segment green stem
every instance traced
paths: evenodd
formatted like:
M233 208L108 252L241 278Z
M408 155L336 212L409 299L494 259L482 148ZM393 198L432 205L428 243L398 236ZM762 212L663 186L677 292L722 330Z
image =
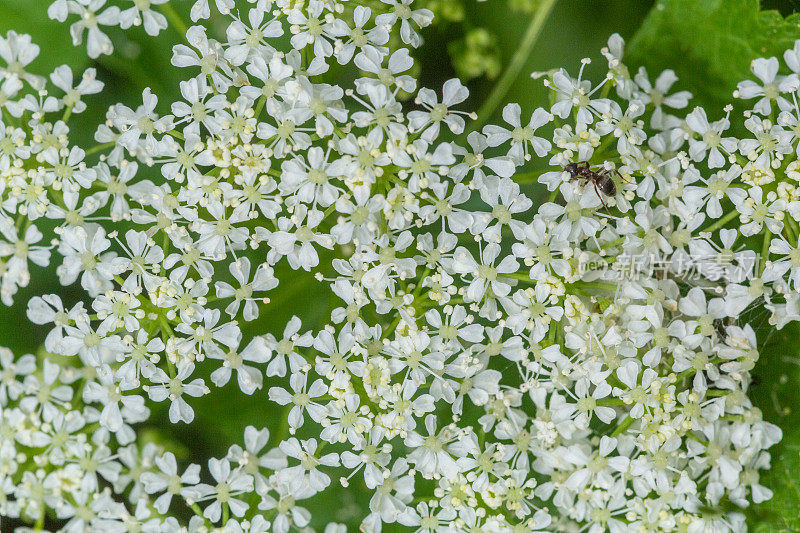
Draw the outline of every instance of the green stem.
M765 231L759 265L758 275L761 276L765 268L769 255L769 250L771 242L772 232L765 227Z
M290 433L290 429L288 419L291 410L294 404L290 402L290 403L285 406L282 414L280 427L276 435L277 438L275 442L278 443L283 442L288 437Z
M618 139L613 135L607 135L593 153L591 158L593 163L600 164L611 158L603 157L599 157L604 155L609 146ZM610 87L610 83L606 83L606 87Z
M545 21L554 7L556 0L542 0L534 16L530 22L526 32L515 53L498 83L495 86L487 99L478 111L478 117L470 125L466 133L478 130L491 116L506 95L530 55L531 50L539 37Z
M718 220L710 226L701 230L701 233L710 233L717 230L723 226L728 222L739 215L738 211L736 209L732 209L728 214Z
M791 227L791 231L793 235L793 239L790 244L796 244L797 242L798 236L800 236L800 227L799 229L797 223L791 216L787 216L784 220L787 226Z
M532 283L535 283L535 280L531 279L530 275L526 273L522 272L517 272L513 273L506 273L501 275L501 277L504 277Z
M621 237L616 239L602 244L600 248L605 249L619 246L625 242L625 237Z
M190 508L195 514L203 520L208 528L214 528L214 526L209 519L205 518L202 510L197 503L193 503Z
M0 109L0 114L6 123L14 126L17 127L19 126L17 119L7 112L7 111L4 106L1 111Z
M592 281L577 281L569 284L567 286L589 290L596 290L616 292L620 288L619 284L612 283L608 282Z
M555 344L558 331L561 326L561 322L551 321L549 325L548 336L547 338L548 342L547 346L551 346Z
M610 399L601 399L596 402L598 406L618 406L625 405L623 400L619 398L614 398Z
M168 339L174 337L174 333L167 320L166 316L160 315L158 319L159 324L161 332L162 340L167 344ZM168 371L170 378L175 378L176 374L177 374L175 366L169 359L169 357L165 357L168 367ZM165 334L167 337L165 338Z
M555 170L551 168L546 168L548 169L518 173L511 177L516 183L520 184L531 183L535 183L542 174L553 171Z
M89 155L106 149L112 147L117 144L113 141L104 143L93 146L85 150L85 155Z
M267 99L266 95L262 95L261 98L259 98L256 109L255 108L254 115L257 120L258 119L265 105Z
M796 236L794 236L792 231L792 227L789 223L789 219L791 219L791 215L784 218L783 234L786 239L790 244L796 242Z
M629 414L618 427L614 431L611 436L614 437L618 436L630 427L634 420Z

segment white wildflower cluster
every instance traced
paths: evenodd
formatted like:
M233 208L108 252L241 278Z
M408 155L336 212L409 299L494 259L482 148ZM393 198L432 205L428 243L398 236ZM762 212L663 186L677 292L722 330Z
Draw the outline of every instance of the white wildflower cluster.
M1 39L0 144L0 287L5 305L30 281L32 268L53 265L63 286L80 283L85 299L72 303L52 293L28 300L28 318L50 330L38 355L0 354L0 516L68 531L229 532L345 531L335 510L312 518L306 502L349 487L369 494L358 506L360 528L369 533L395 523L415 531L743 531L742 508L772 496L758 481L781 434L747 399L759 341L741 313L764 304L777 328L800 317L800 112L797 101L800 42L780 61L760 58L735 94L755 107L745 114L746 139L731 135L730 107L717 121L689 105L690 94L672 91L674 72L630 74L622 61L623 41L614 35L604 51L609 75L598 85L560 70L545 75L553 105L524 116L516 103L504 107L504 123L468 133L467 89L455 78L436 91L416 86L411 53L433 14L407 0L382 0L380 10L344 0L256 0L233 9L233 0L197 1L185 43L174 46L172 64L185 72L180 101L165 102L145 88L141 103L112 105L87 149L71 144L69 120L102 85L92 69L80 74L60 66L46 80L27 71L40 50L29 37L11 32ZM194 400L230 383L275 414L261 425L285 430L246 428L243 443L201 465L180 463L168 446L136 438L153 405L167 403L170 423L192 423ZM119 11L100 0L55 0L50 17L81 16L70 29L77 41L87 29L90 56L112 50L98 25L143 23L150 34L165 27L153 0ZM294 317L283 328L265 319L273 292L304 277L338 301L316 332ZM324 83L333 64L353 65L356 78L346 87ZM539 208L521 188L538 180L553 194ZM228 22L220 36L202 24L213 10Z

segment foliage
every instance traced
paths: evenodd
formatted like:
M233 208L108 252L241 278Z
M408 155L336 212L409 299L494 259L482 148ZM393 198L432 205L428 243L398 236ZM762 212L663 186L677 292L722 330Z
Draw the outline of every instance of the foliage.
M785 18L776 10L760 11L759 0L658 0L631 43L629 61L633 64L644 64L652 73L672 68L681 80L682 88L693 91L698 104L710 110L721 109L730 99L737 82L748 77L751 61L758 57L780 56L784 50L791 47L800 30L800 13Z

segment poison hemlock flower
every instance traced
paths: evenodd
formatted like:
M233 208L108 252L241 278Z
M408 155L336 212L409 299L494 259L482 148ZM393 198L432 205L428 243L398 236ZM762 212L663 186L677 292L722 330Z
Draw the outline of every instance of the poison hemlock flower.
M764 305L777 329L800 319L800 192L794 154L800 153L797 103L800 41L780 59L757 59L736 94L752 106L742 118L696 108L687 92L673 92L674 72L630 74L619 35L602 51L610 70L600 85L565 69L547 75L554 104L525 114L512 102L503 109L503 123L468 132L468 89L455 78L436 88L419 88L409 47L417 47L434 14L411 0L382 0L367 7L337 0L251 0L240 11L232 0L199 0L191 5L192 24L171 60L183 77L175 102L143 86L141 100L112 105L94 133L98 146L75 146L70 115L82 112L103 87L98 72L61 66L44 79L29 72L40 50L28 36L10 32L0 39L0 108L12 118L0 126L0 293L7 306L49 265L69 292L35 295L26 302L30 321L49 330L37 355L0 351L0 513L26 523L59 518L67 531L200 531L210 527L246 532L299 530L329 520L325 532L344 531L337 510L314 516L315 500L353 487L355 523L368 533L392 523L418 531L629 530L654 527L672 531L741 531L742 508L772 496L759 479L782 432L764 419L747 396L761 339L741 317L743 310ZM201 466L178 458L171 441L142 442L143 423L195 424L201 396L213 402L221 387L242 395L271 419L245 429L243 441ZM114 50L105 28L142 26L152 36L166 28L167 1L129 2L121 9L102 0L55 0L48 10L94 58ZM270 309L301 315L285 286L311 286L319 322L275 324ZM335 83L334 63L360 68L355 81ZM552 195L535 205L528 183L538 179Z

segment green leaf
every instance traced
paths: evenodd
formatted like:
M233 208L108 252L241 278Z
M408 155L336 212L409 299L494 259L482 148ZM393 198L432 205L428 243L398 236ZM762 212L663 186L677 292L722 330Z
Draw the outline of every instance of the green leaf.
M764 311L753 310L748 316L741 317L743 321L751 323L756 331L758 340L761 345L760 358L754 372L756 381L749 391L752 402L762 410L764 418L782 428L783 440L769 451L772 456L772 469L761 474L760 483L774 491L773 498L761 504L753 506L748 512L748 521L755 531L761 532L784 531L800 531L800 439L800 426L796 423L800 402L800 358L797 353L797 340L800 335L800 325L793 323L778 332L767 323Z
M751 76L749 70L751 61L758 57L780 57L800 36L800 13L784 18L776 11L760 11L759 0L658 0L630 44L626 62L630 65L645 65L652 78L665 69L673 69L680 79L680 89L690 90L695 96L694 104L704 106L713 115L731 101L737 82Z
M800 435L795 431L789 438L794 444L783 444L781 453L773 459L773 466L768 475L763 477L762 483L771 487L775 492L773 499L756 507L752 512L749 518L755 532L760 533L779 531L800 531L800 480L797 475L800 464Z

